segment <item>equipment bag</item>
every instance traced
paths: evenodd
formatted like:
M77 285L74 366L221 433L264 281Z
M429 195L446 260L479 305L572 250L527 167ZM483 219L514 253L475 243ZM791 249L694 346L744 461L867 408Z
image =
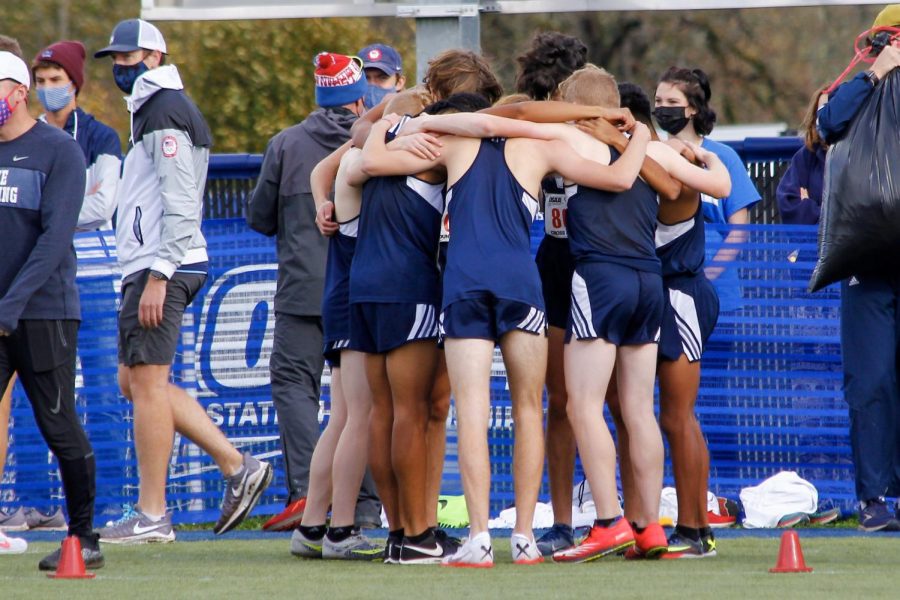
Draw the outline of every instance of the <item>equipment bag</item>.
M876 270L883 271L900 267L900 71L894 68L876 87L849 127L846 136L829 149L826 162L818 243L819 256L808 289L812 292L855 274Z

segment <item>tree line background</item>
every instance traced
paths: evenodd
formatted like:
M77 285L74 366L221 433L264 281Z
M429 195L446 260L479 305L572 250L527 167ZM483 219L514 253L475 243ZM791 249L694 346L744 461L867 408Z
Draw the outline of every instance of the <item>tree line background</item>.
M703 68L710 76L713 93L711 101L721 124L782 121L797 128L813 90L829 83L849 64L855 35L869 28L880 5L768 9L508 15L486 14L481 17L482 48L508 92L514 91L517 56L526 50L534 32L554 29L580 38L588 46L590 60L612 72L619 80L637 82L652 96L657 77L671 65ZM415 76L415 22L410 19L373 19L319 19L157 23L167 41L170 62L177 65L188 92L199 105L214 134L214 152L261 152L271 135L299 121L315 107L312 57L323 50L352 54L371 42L385 42L397 48L404 58L404 71ZM139 0L21 0L4 12L0 32L18 39L28 61L44 46L62 39L78 39L87 46L86 84L78 103L128 138L129 120L121 94L112 81L110 59L94 60L91 53L106 45L113 26L121 19L139 16ZM33 99L32 110L37 114L42 107Z

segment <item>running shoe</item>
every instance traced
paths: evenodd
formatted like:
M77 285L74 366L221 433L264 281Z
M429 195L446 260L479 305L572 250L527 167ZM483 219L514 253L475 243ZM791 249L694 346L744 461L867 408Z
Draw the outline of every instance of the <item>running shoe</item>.
M384 564L399 564L402 545L402 537L393 537L389 535L387 539L383 557L384 555Z
M538 564L544 562L544 558L533 537L529 538L523 535L514 533L511 537L510 542L511 551L514 564L521 565L529 565Z
M635 543L634 533L630 526L624 518L618 518L613 524L607 527L603 527L595 524L591 529L587 537L574 547L554 553L552 558L556 562L570 562L574 563L592 561L628 548Z
M226 485L221 510L221 515L213 530L215 534L221 535L239 525L255 506L264 490L268 487L273 477L273 470L270 464L258 460L248 453L243 454L243 466L237 474L226 477Z
M436 539L444 550L444 556L448 556L454 554L462 544L462 540L460 538L452 536L442 529L438 528L434 528L433 532Z
M635 544L627 549L624 556L626 560L647 559L656 559L667 552L668 544L663 527L657 522L649 524L643 531L639 533L634 525L632 525L635 539Z
M573 528L569 525L561 523L556 523L536 541L537 547L543 556L550 557L553 553L573 547L575 545Z
M322 558L327 559L370 561L378 561L383 559L384 549L372 543L363 535L356 529L352 534L343 540L337 542L330 540L327 533L321 541Z
M716 541L714 536L711 532L708 536L701 535L701 541L703 545L703 552L704 558L709 558L717 556L717 546Z
M900 524L896 518L894 513L889 509L884 498L880 497L865 501L860 503L859 522L859 529L866 532L887 531L896 531L900 528Z
M467 539L453 555L443 558L442 565L450 567L477 568L492 568L494 564L492 547L489 533L485 531Z
M437 517L439 526L447 528L456 529L467 527L469 524L469 518L464 496L451 496L441 495L438 500Z
M440 564L444 556L446 555L444 547L439 543L433 532L430 532L426 539L418 543L414 543L408 537L404 537L400 551L399 560L399 564L404 565L429 564Z
M8 514L0 511L0 531L23 531L28 529L27 518L26 520L25 511L21 506L13 512Z
M104 557L97 542L96 534L89 537L83 537L79 536L83 561L87 569L98 569L103 567L105 563ZM39 562L39 570L44 571L56 571L60 562L61 552L61 547L45 557Z
M809 515L810 524L815 525L823 525L834 522L840 518L841 514L840 508L833 507L825 510L821 510Z
M61 508L57 508L52 514L46 514L36 509L26 509L25 516L28 528L30 530L67 531L67 524Z
M126 507L126 511L118 521L109 523L105 527L98 530L101 542L116 544L163 543L173 542L175 538L175 532L172 525L171 515L169 512L158 521L153 521L148 517L137 507Z
M694 540L682 534L676 529L668 539L668 552L661 557L667 559L679 559L704 558L704 543L702 539Z
M323 538L313 539L306 537L299 529L295 529L292 534L291 539L291 554L304 558L323 558Z
M267 520L262 526L262 530L267 531L288 531L294 529L301 523L306 503L306 497L289 503L283 511Z
M26 540L20 538L8 537L0 530L0 555L11 554L20 554L26 552L28 545Z
M798 525L808 524L810 521L809 513L799 512L784 515L778 522L776 527L781 528L789 528Z
M738 515L740 508L738 504L733 500L722 497L717 497L719 512L709 511L707 515L708 519L709 527L714 528L724 528L732 526L736 524Z

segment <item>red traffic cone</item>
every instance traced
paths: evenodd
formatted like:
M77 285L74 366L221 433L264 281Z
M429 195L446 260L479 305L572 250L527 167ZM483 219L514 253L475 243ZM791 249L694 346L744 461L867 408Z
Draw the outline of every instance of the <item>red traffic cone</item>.
M783 573L812 572L812 568L806 566L801 547L798 532L794 530L788 530L783 533L781 541L777 563L774 568L769 569L769 573Z
M80 541L77 536L69 536L64 539L62 545L60 559L55 573L49 573L47 577L54 578L75 579L94 578L96 574L86 572Z

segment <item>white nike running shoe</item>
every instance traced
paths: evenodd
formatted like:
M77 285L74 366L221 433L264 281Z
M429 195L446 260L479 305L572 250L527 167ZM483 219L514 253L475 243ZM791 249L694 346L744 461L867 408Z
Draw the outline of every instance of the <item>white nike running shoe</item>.
M98 530L101 542L116 544L165 543L173 542L175 538L175 532L172 525L171 514L168 513L158 521L153 521L137 507L128 507L122 518L115 522L109 523L105 527Z
M511 536L510 543L513 561L517 565L529 565L543 563L543 557L533 537L529 538L521 534L514 534Z
M28 545L25 539L8 537L0 530L0 555L9 554L20 554L26 552Z
M470 536L459 548L455 553L443 559L442 563L444 566L474 568L492 568L494 564L492 547L489 533L485 531L474 536Z

